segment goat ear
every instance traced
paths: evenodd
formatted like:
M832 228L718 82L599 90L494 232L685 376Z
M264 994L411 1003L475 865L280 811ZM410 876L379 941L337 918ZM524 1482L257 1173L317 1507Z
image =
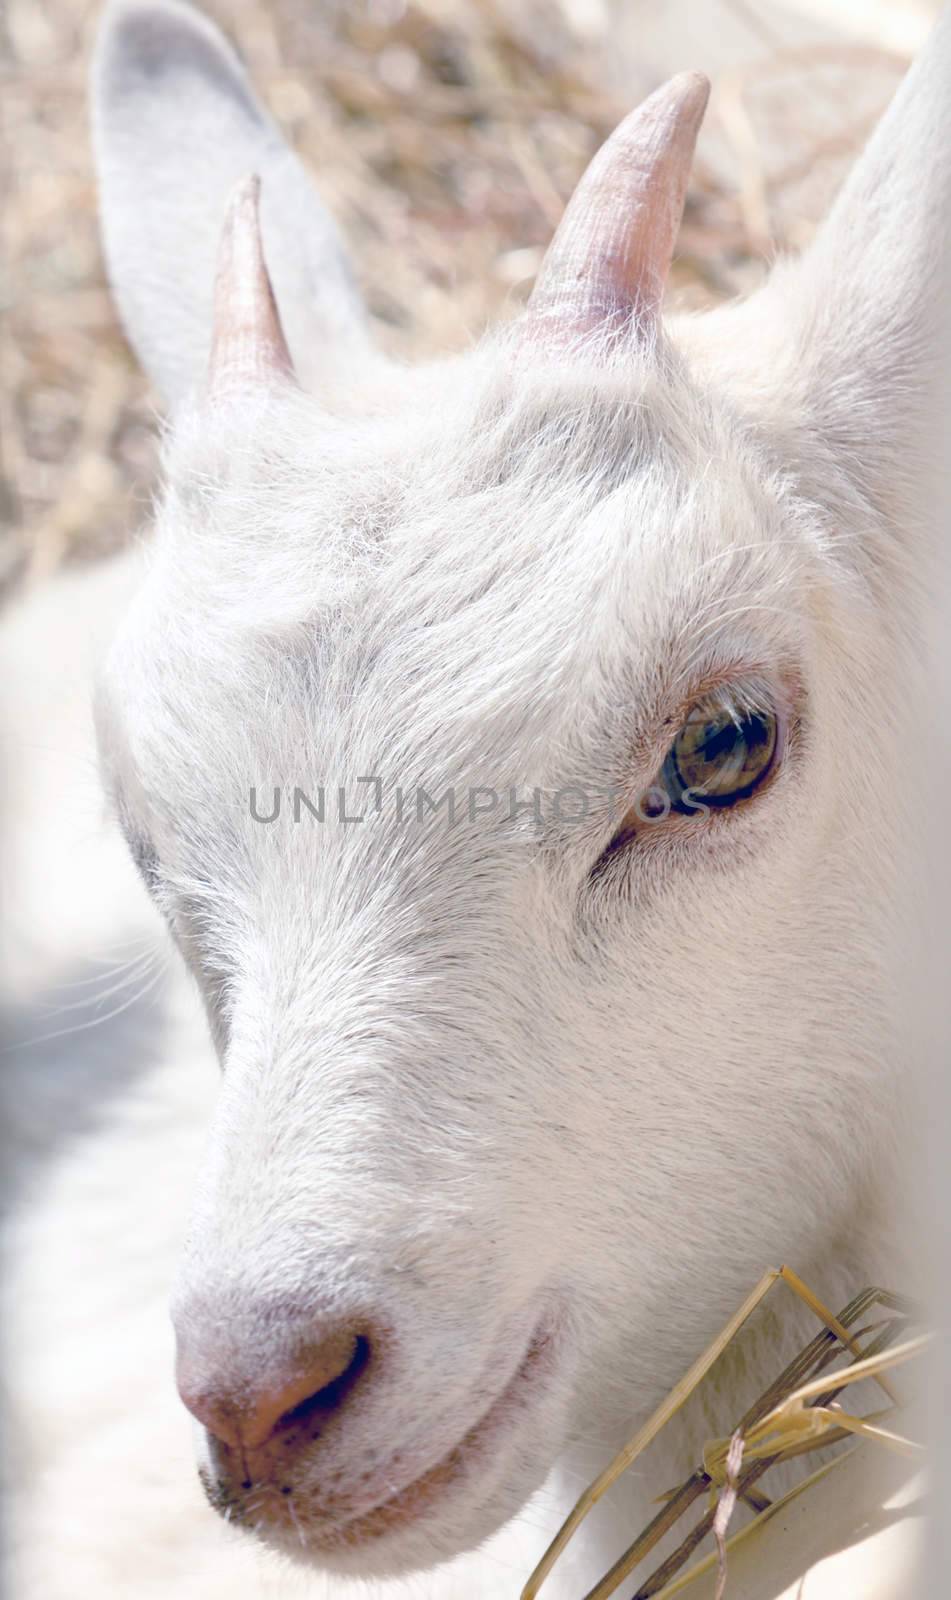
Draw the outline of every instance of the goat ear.
M112 0L103 19L93 70L93 116L102 230L109 273L128 335L142 363L170 404L203 379L208 368L216 263L226 209L238 181L255 172L261 177L261 223L265 254L294 366L303 385L325 378L332 345L334 364L368 348L362 310L335 226L319 202L304 169L254 95L236 54L212 24L181 0Z
M951 11L946 10L850 175L812 245L798 262L778 270L768 290L774 326L782 325L792 367L784 377L785 406L797 395L810 431L875 500L901 510L917 482L921 489L934 439L931 427L945 341L951 234L951 145L947 133L951 102Z

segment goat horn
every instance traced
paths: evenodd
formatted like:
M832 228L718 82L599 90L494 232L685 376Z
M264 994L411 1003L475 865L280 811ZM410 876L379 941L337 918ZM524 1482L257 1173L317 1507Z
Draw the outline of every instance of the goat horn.
M709 96L709 80L701 73L687 71L670 79L624 119L591 161L572 196L548 250L529 301L523 325L526 339L543 343L585 334L603 324L632 324L639 337L649 337L658 317L682 215L695 143Z
M267 384L277 376L293 377L293 363L286 341L264 257L259 214L260 180L256 173L242 180L233 192L223 224L214 293L214 319L209 370L209 392L215 396L251 385Z

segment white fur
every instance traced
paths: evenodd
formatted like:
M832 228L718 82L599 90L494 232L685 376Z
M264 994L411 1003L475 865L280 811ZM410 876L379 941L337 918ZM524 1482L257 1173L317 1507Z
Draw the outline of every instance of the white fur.
M313 1317L381 1315L397 1330L396 1352L294 1479L301 1505L330 1473L400 1486L444 1456L504 1388L539 1322L552 1330L550 1374L437 1511L378 1542L316 1564L371 1577L427 1567L477 1546L549 1480L530 1514L550 1530L607 1451L657 1402L769 1264L786 1258L837 1306L863 1283L902 1275L884 1227L900 1155L901 1044L893 1032L888 973L902 776L895 734L909 696L920 598L933 322L950 195L944 120L951 27L946 18L810 254L742 308L669 326L655 351L589 348L570 362L535 359L508 329L464 357L407 373L323 339L323 382L212 409L179 384L147 577L126 614L99 690L104 773L130 832L152 840L161 873L158 897L206 1000L224 1069L176 1295L178 1322L199 1338L213 1325L234 1371L248 1378L294 1331L264 1323L269 1298L292 1293ZM349 785L368 773L408 789L642 786L651 779L685 700L723 671L792 695L798 723L782 773L760 799L693 834L631 850L612 876L591 884L588 873L613 831L605 811L536 839L521 816L397 828L389 806L363 824L252 821L247 791ZM204 25L183 95L131 71L149 26L189 37L186 7L127 3L111 9L98 116L110 261L139 351L168 372L165 257L143 256L116 217L129 161L142 171L165 122L211 125L220 93ZM599 1518L551 1593L566 1598L601 1572L645 1509L640 1490L670 1482L777 1359L762 1320L701 1418L691 1416ZM316 317L324 331L341 299L336 269Z

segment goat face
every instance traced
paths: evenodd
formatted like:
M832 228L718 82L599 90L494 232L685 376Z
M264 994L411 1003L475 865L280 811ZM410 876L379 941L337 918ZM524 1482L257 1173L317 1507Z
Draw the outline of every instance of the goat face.
M222 1061L222 1087L175 1304L181 1394L205 1426L204 1476L213 1503L298 1555L362 1573L426 1565L476 1543L520 1506L573 1431L610 1430L665 1389L770 1258L805 1256L841 1228L870 1154L886 1140L890 1095L882 977L895 750L911 589L896 496L911 522L916 402L879 423L867 350L881 348L873 305L824 341L814 288L838 228L862 225L861 193L808 259L739 311L659 332L653 301L672 242L651 231L614 282L589 179L527 318L462 358L407 374L369 355L336 257L322 324L339 319L340 380L294 385L260 254L252 196L242 190L228 225L211 393L190 394L195 347L170 344L161 295L199 330L208 307L212 243L193 218L219 217L233 176L262 170L265 240L316 254L288 272L307 280L331 233L323 216L301 223L299 171L276 141L225 46L183 6L125 5L114 11L99 52L99 134L110 262L132 333L177 407L148 574L106 665L98 707L104 770L124 829L203 994ZM157 193L129 233L127 187L145 166L130 129L156 140L167 106L226 132L189 175L192 258L163 239L181 185L181 140L150 149ZM698 119L695 84L661 102L667 194L685 179L684 122ZM583 244L598 291L582 305L558 288ZM923 304L905 218L907 337L919 337ZM858 391L870 394L863 451L842 448ZM283 294L275 255L277 299L293 347L307 310ZM148 249L156 305L135 272Z

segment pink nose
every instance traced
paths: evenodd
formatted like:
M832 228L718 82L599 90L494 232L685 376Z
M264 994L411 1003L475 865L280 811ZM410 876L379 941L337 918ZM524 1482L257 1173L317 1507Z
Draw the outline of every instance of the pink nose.
M326 1417L340 1409L370 1358L369 1340L351 1331L335 1331L301 1345L278 1363L262 1366L260 1379L250 1378L210 1367L206 1358L199 1362L189 1352L187 1344L180 1341L177 1368L177 1385L185 1406L222 1445L244 1451L258 1451L279 1435L293 1435L298 1424L318 1416Z

